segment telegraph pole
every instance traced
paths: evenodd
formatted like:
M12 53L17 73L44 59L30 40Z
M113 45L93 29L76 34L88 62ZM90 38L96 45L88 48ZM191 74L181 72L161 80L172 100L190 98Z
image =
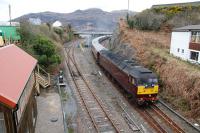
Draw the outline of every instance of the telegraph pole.
M129 19L129 7L130 1L128 0L128 5L127 18L127 22Z
M128 0L128 15L130 10L129 8L130 4L130 0Z
M9 15L10 25L11 27L11 5L9 3Z

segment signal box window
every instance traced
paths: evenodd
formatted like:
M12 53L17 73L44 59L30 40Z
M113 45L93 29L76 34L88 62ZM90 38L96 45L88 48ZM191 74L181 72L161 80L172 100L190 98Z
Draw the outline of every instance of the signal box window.
M198 61L199 54L200 53L191 51L190 55L190 59L197 61Z
M4 113L2 112L0 112L0 133L6 133L5 121L4 117Z

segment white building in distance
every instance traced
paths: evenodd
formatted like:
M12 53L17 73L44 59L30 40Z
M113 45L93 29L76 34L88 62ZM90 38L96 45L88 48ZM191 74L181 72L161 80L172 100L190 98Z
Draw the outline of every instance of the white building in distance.
M190 25L183 27L174 29L172 33L171 39L170 54L171 54L184 60L190 61L192 63L200 64L200 25Z
M29 22L34 25L41 25L42 22L40 18L29 18Z
M61 27L62 25L63 24L59 21L55 21L52 25L54 27Z
M10 26L10 22L6 21L0 21L0 26ZM20 26L20 23L18 22L11 22L11 26Z

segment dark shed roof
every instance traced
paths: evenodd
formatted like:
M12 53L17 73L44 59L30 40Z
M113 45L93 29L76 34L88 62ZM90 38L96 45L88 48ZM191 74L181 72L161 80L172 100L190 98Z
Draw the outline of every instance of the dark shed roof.
M200 31L200 25L189 25L187 26L186 26L178 28L173 29L173 31L181 32L188 31Z

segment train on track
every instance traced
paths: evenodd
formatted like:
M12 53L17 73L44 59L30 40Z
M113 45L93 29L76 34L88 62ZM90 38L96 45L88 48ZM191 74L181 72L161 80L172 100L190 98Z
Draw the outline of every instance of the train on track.
M142 105L145 103L150 103L155 102L158 100L157 96L159 88L158 81L156 74L140 65L134 60L129 60L125 57L118 54L114 53L106 48L100 44L103 40L107 39L111 36L102 36L97 38L92 41L92 52L96 61L104 70L110 74L115 81L124 89L133 96L137 103L137 104Z

